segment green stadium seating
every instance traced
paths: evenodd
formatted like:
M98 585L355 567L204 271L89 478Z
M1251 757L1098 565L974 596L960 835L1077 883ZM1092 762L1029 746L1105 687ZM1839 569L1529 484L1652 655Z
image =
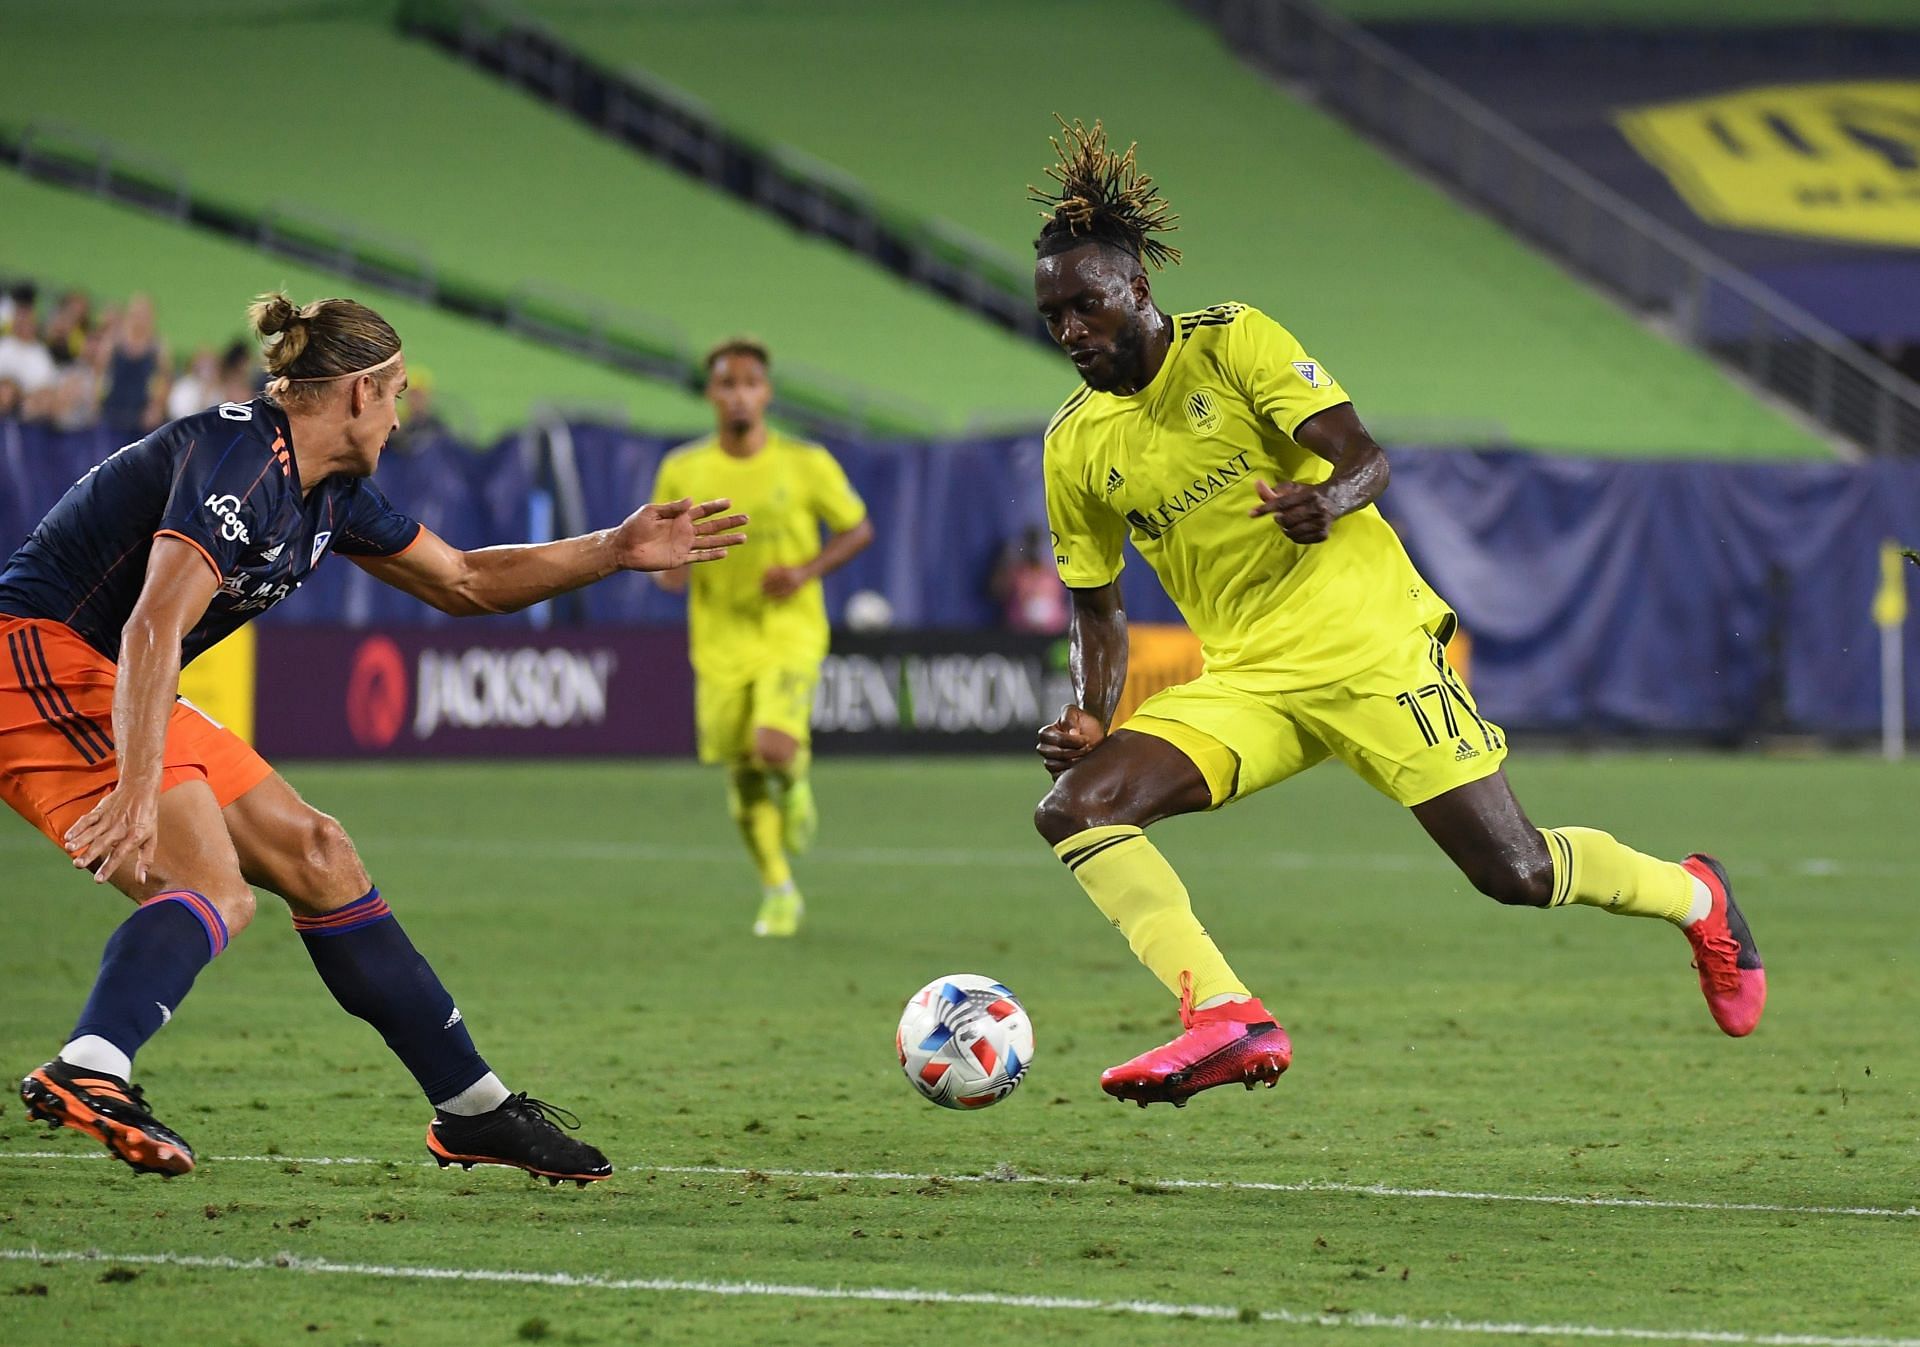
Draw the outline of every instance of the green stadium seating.
M336 277L148 215L0 170L0 272L34 276L51 289L70 284L92 289L103 302L118 302L138 290L153 295L162 330L179 356L200 345L220 346L245 332L244 307L253 294L279 286L304 299L341 292ZM704 401L668 383L631 377L366 286L355 286L355 296L379 309L399 330L411 364L431 371L440 408L455 427L488 437L526 424L529 412L541 404L595 411L674 433L708 428L712 416Z
M1503 234L1239 64L1206 27L1164 0L1110 0L1093 26L1078 0L990 0L944 8L846 0L777 8L735 0L655 0L644 9L578 0L538 0L533 9L585 48L692 92L747 135L793 145L914 215L943 218L1023 259L1038 221L1022 190L1045 170L1050 113L1105 118L1117 136L1143 139L1143 159L1182 212L1187 264L1159 279L1162 302L1179 309L1238 297L1288 322L1355 393L1363 412L1387 436L1619 454L1821 455L1822 442L1753 399L1700 356L1664 342ZM744 329L772 342L780 368L806 367L889 402L931 432L1041 421L1074 382L1058 358L609 141L535 101L391 29L391 4L368 0L326 11L267 0L167 0L157 7L116 0L55 17L21 0L0 0L0 18L35 53L0 90L0 123L55 119L178 165L199 191L257 210L282 207L410 242L449 269L511 287L522 283L663 316L699 343ZM447 391L498 405L500 372L482 366L442 374ZM328 97L347 83L378 97ZM12 230L0 248L22 251L25 232ZM89 280L85 257L62 273Z
M746 133L789 143L858 179L876 196L923 215L946 218L1015 255L1026 256L1039 219L1023 188L1043 179L1053 114L1104 119L1117 138L1140 140L1142 161L1184 216L1177 241L1188 260L1156 282L1157 294L1176 309L1236 298L1259 304L1294 329L1355 394L1361 410L1388 432L1439 440L1505 437L1531 447L1625 454L1823 455L1821 442L1756 401L1701 356L1663 341L1485 221L1405 172L1350 132L1242 66L1207 27L1164 0L1108 0L1095 11L1078 0L980 0L961 6L898 5L871 0L814 0L803 6L656 0L642 8L590 0L534 0L528 8L581 47L689 92Z
M861 262L835 246L810 239L638 155L421 43L404 40L382 18L317 18L314 11L263 7L260 16L198 20L114 10L110 19L14 6L5 26L37 54L0 88L0 122L56 120L177 165L199 191L253 210L280 206L408 241L449 268L511 287L524 282L667 317L699 345L745 330L770 342L779 369L810 367L909 412L930 431L1044 420L1072 382L1071 370L1053 356Z

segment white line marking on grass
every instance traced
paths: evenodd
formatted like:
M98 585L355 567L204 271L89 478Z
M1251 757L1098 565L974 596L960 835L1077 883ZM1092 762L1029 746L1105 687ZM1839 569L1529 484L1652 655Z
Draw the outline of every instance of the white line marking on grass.
M1049 1186L1139 1185L1169 1189L1236 1192L1311 1193L1425 1200L1501 1202L1575 1207L1920 1219L1920 1206L1890 1207L1745 1203L1566 1194L1531 1194L1367 1184L1324 1180L1270 1181L1027 1174L1011 1170L982 1174L941 1174L899 1171L860 1171L660 1164L621 1166L623 1172L697 1176L783 1178L836 1181L977 1184L1004 1183ZM199 1157L207 1162L316 1166L426 1167L437 1162L344 1156L214 1155ZM112 1158L102 1151L0 1151L0 1160L106 1160Z
M1231 1306L975 1292L952 1292L921 1288L822 1286L803 1284L616 1277L578 1273L343 1263L282 1253L271 1259L169 1254L109 1254L98 1252L0 1248L0 1261L55 1263L102 1263L226 1271L278 1271L391 1279L536 1285L595 1290L963 1306L1289 1324L1293 1325L1512 1336L1543 1336L1730 1344L1736 1347L1920 1347L1920 1339L1802 1334L1757 1334L1734 1331L1431 1319L1357 1311L1339 1314L1274 1309L1253 1311Z

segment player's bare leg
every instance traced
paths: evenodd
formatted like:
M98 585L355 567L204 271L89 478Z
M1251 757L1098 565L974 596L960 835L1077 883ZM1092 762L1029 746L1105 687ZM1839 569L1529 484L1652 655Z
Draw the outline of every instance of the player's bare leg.
M1163 1100L1180 1106L1201 1090L1232 1082L1273 1084L1290 1063L1292 1046L1285 1032L1239 980L1194 915L1186 889L1142 830L1168 817L1210 809L1213 795L1200 769L1176 746L1155 736L1120 730L1103 739L1091 752L1061 773L1035 812L1035 825L1109 920L1126 935L1135 954L1180 1000L1181 1036L1102 1074L1103 1090L1142 1105Z
M186 1173L195 1165L191 1146L149 1112L142 1089L130 1083L133 1056L177 1011L199 972L252 920L255 899L242 877L213 792L203 780L179 784L159 796L157 846L144 878L135 877L129 864L111 878L116 888L140 905L109 939L89 1001L60 1055L27 1075L19 1090L29 1116L55 1127L71 1127L102 1142L110 1152L139 1172Z
M425 959L416 951L369 878L348 835L337 821L308 804L276 773L226 808L226 822L247 881L281 895L321 978L342 1008L372 1025L419 1084L437 1113L427 1132L428 1150L443 1165L503 1164L559 1182L563 1178L583 1183L608 1176L612 1168L598 1150L564 1134L552 1119L577 1127L569 1114L522 1094L510 1094L476 1051L461 1014Z
M1757 1025L1766 1001L1766 977L1756 944L1736 903L1724 868L1712 857L1696 853L1675 864L1636 853L1605 833L1583 828L1538 829L1529 821L1501 771L1411 808L1416 818L1479 891L1506 905L1544 907L1578 903L1625 915L1660 917L1680 928L1692 945L1700 986L1716 1023L1730 1036L1745 1036Z

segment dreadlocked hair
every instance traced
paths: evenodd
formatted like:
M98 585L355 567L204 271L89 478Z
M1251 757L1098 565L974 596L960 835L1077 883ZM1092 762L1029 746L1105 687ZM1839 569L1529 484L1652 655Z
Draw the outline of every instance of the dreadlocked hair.
M1154 185L1153 179L1140 171L1136 162L1137 143L1130 143L1124 154L1111 151L1102 123L1098 119L1090 129L1077 119L1071 125L1055 114L1062 134L1049 138L1058 160L1045 171L1059 185L1057 190L1028 185L1029 199L1048 208L1041 215L1046 222L1034 244L1039 256L1048 256L1092 241L1107 244L1160 269L1179 262L1182 252L1154 236L1176 230L1178 219Z

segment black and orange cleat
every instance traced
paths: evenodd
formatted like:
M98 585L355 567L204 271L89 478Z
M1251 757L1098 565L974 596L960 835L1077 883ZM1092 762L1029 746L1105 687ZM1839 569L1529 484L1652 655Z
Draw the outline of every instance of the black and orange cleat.
M106 1073L81 1069L56 1058L25 1076L18 1091L29 1116L54 1128L71 1127L102 1142L110 1152L137 1172L170 1175L190 1173L196 1163L191 1146L148 1111L142 1090Z
M611 1176L613 1168L599 1150L569 1136L561 1129L578 1130L580 1120L569 1112L519 1092L488 1113L468 1116L438 1112L426 1131L426 1145L441 1168L457 1163L470 1170L475 1164L492 1164L518 1168L548 1180L551 1186L570 1179L579 1186Z
M1742 1037L1751 1033L1762 1016L1767 994L1766 976L1756 943L1734 898L1725 868L1714 858L1698 853L1688 856L1681 866L1707 887L1712 899L1708 914L1682 930L1693 946L1700 987L1717 1025L1729 1036Z

